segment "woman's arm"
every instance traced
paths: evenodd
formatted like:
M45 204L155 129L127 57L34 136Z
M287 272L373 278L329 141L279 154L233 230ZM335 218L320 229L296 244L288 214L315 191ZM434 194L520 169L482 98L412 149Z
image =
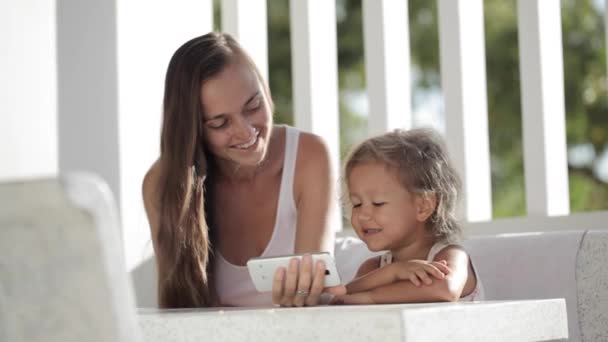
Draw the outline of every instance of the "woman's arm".
M164 260L162 253L159 253L159 243L158 238L160 227L160 197L159 188L160 166L160 162L158 159L145 175L142 186L142 193L144 205L150 228L150 234L156 262L157 272L157 279L158 295L160 296L161 291L160 286L160 280L166 278L167 270L166 264L168 260Z
M296 236L294 249L296 253L309 253L323 251L333 253L334 243L334 234L330 226L333 215L337 214L337 196L335 192L335 181L332 170L328 148L320 137L302 131L300 135L294 183L294 197L297 210ZM287 270L279 270L275 276L275 285L273 289L273 303L286 306L316 305L324 288L324 264L315 265L316 273L312 273L313 266L310 258L303 258L301 266L297 261L291 263ZM309 292L309 296L295 296L298 290Z
M152 243L155 254L157 258L157 263L159 262L158 257L158 243L157 239L159 230L160 229L159 204L160 199L159 197L158 186L160 167L159 159L151 167L145 175L142 186L142 194L145 209L149 223Z
M299 148L294 183L294 198L296 203L297 213L295 253L302 253L318 251L326 251L333 254L334 244L334 232L330 226L332 219L337 213L337 206L336 181L333 176L332 168L328 149L324 141L319 137L312 134L301 132L299 142Z

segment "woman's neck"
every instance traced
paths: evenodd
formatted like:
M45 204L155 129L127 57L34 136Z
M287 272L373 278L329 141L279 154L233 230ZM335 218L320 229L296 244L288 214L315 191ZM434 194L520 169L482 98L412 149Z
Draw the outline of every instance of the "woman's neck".
M263 170L269 156L265 156L264 161L255 166L243 166L231 161L217 161L215 168L216 181L232 183L250 183L255 181L258 176Z

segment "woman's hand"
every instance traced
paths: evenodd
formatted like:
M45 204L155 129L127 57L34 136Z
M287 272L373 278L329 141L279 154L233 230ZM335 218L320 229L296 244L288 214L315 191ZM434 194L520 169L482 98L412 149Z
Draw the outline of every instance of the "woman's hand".
M446 275L450 273L451 271L445 260L429 262L425 260L410 260L406 262L400 262L394 263L394 267L398 267L396 274L397 281L402 280L410 280L415 286L419 287L422 285L432 285L432 277L439 279L444 279Z
M292 307L313 306L318 304L322 293L327 292L335 295L344 294L346 289L342 286L338 286L326 289L324 285L326 268L324 262L320 260L316 262L313 274L312 260L312 256L308 254L303 256L301 264L298 258L291 259L287 269L283 268L278 268L274 276L272 295L273 303L285 307Z

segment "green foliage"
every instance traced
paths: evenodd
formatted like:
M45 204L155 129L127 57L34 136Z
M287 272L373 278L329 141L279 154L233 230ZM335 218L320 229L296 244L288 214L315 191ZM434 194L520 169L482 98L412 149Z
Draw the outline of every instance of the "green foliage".
M522 216L526 212L523 156L517 20L517 0L484 0L485 19L488 114L492 171L494 217ZM590 142L598 155L605 149L608 141L608 105L603 14L593 6L593 0L562 0L562 24L564 56L564 82L568 146ZM366 134L367 119L351 112L343 94L365 90L365 76L361 12L361 0L337 0L337 30L340 98L341 150L342 155ZM277 122L293 123L289 5L289 0L268 0L270 85L276 107L275 116ZM409 0L410 40L412 66L418 76L413 87L414 92L440 88L437 0ZM570 190L572 211L608 209L608 186L599 180L590 168L575 169L570 166Z
M526 212L523 156L517 18L517 0L484 0L485 19L488 114L492 175L494 217L522 216ZM608 116L606 82L604 36L602 13L595 9L591 0L564 0L562 4L562 12L567 139L569 146L590 142L598 155L604 150L608 139ZM410 0L410 13L412 61L421 71L421 78L414 89L440 87L439 72L439 49L437 45L437 14L436 1ZM575 170L570 166L570 194L572 211L607 209L608 186L599 180L590 169Z
M293 125L292 88L291 57L291 47L289 13L289 0L271 0L267 1L268 25L269 73L269 83L275 105L275 122Z

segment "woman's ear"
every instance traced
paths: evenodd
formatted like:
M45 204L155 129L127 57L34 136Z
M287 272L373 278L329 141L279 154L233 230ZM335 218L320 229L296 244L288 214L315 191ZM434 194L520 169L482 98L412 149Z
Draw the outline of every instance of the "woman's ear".
M435 193L423 193L416 196L416 217L419 222L424 222L435 212L437 205L437 197Z

